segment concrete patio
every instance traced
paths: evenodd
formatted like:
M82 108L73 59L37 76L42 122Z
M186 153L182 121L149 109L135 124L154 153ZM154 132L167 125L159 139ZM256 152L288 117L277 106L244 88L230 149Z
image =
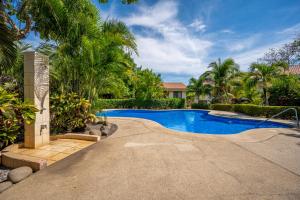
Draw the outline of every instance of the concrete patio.
M130 200L151 199L262 199L300 199L300 133L292 129L260 129L236 135L224 136L217 136L201 134L191 134L175 132L167 129L154 122L141 119L116 119L109 119L118 125L119 129L115 134L52 165L45 169L40 171L1 194L0 199L26 199L30 200L41 199L126 199Z

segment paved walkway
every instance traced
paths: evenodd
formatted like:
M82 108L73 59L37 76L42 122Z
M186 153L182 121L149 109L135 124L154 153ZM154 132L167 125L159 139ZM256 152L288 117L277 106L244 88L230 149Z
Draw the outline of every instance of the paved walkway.
M290 129L261 129L255 132L251 131L242 134L230 136L219 136L179 133L164 128L154 122L140 119L109 119L120 127L118 131L110 137L72 155L35 174L27 179L1 194L0 199L10 200L15 199L29 200L52 199L73 199L113 199L137 200L146 199L206 199L300 199L300 133Z

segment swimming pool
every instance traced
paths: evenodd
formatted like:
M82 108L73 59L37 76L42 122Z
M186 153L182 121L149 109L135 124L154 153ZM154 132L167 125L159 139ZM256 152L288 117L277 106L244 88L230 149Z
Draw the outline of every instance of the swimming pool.
M197 133L216 134L234 134L251 129L260 128L286 128L291 127L284 124L273 122L268 121L261 124L260 125L261 121L257 120L249 120L232 118L228 118L210 115L208 111L198 110L166 110L162 111L146 110L108 110L97 114L97 116L118 117L128 117L141 118L145 119L152 120L170 129L180 131Z

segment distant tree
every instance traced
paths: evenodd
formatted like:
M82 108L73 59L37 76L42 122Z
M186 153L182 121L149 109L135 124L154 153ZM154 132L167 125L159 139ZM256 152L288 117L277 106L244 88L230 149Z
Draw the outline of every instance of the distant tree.
M277 49L272 48L267 52L265 53L264 57L259 59L260 62L264 62L267 64L274 64L279 62L283 63L283 62L287 63L288 66L291 65L295 64L300 62L300 34L293 42L286 44L284 44L281 48Z
M257 86L258 88L262 90L263 94L262 96L264 100L265 105L269 105L268 99L269 93L269 91L268 90L271 85L271 83L272 79L273 79L280 74L281 71L279 67L275 65L270 65L259 63L252 63L250 67L250 71L249 76L246 82L248 88L252 88L253 86Z
M146 69L137 68L136 75L137 73L137 79L135 91L135 98L140 99L145 99L143 100L150 99L155 99L162 98L163 96L163 92L162 83L160 75L154 73L152 70Z
M247 84L244 83L246 83L250 73L248 72L241 72L239 73L229 81L230 94L233 96L232 102L235 103L241 103L246 102L254 104L259 104L262 102L261 97L261 95L257 89L256 86L251 87L247 87Z
M229 90L229 80L231 79L238 73L239 69L238 65L235 63L233 59L229 58L222 62L220 58L218 61L210 63L209 67L209 71L205 72L204 76L208 77L214 81L213 94L214 98L213 101L220 102L226 102L228 103L230 99Z
M299 77L291 75L282 75L272 80L272 85L269 90L270 95L269 100L270 105L285 106L300 106L300 82Z
M188 89L188 93L194 93L194 95L196 98L196 102L199 103L200 97L202 95L209 95L211 91L211 85L205 83L206 78L203 76L199 76L199 78L198 79L192 78L189 80L189 84L187 88Z

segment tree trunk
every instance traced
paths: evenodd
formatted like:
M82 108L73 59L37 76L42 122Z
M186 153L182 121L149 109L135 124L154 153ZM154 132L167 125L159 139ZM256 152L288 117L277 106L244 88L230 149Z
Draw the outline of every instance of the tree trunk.
M198 94L197 96L196 94L196 103L199 103L199 99L200 99Z
M265 105L269 106L267 105L269 105L267 92L266 88L263 88L263 90L265 101Z

